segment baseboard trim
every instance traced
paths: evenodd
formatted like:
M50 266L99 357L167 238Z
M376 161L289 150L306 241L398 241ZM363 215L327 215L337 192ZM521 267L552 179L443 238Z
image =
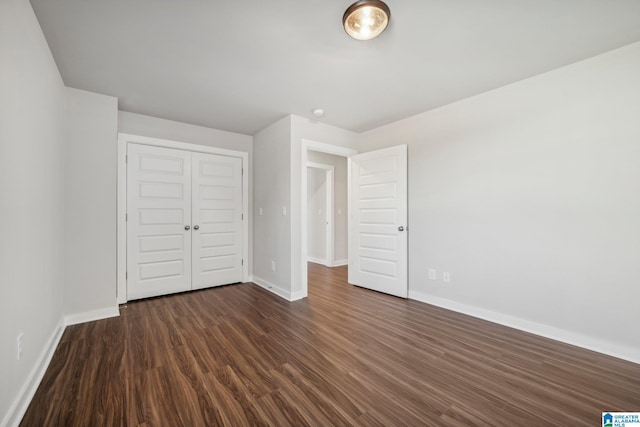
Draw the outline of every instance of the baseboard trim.
M49 339L35 365L6 416L0 425L2 427L11 427L18 426L22 419L49 365L62 336L67 326L72 325L119 316L119 311L118 306L69 315L62 317L53 334Z
M99 320L115 317L117 317L120 315L118 306L106 308L68 315L64 317L64 321L67 326Z
M5 427L17 427L20 423L49 365L66 327L63 319L61 319L42 351L35 365L29 374L19 393L0 426Z
M301 290L297 291L295 291L291 293L289 301L295 301L303 299L307 297L307 294Z
M504 314L427 294L409 289L409 298L418 301L495 323L554 340L625 360L635 363L640 363L640 349L609 342L582 334Z
M329 264L327 260L311 257L307 257L307 261L310 262L326 266L329 266Z
M253 283L263 288L272 293L273 293L286 300L291 302L307 297L302 291L297 291L291 292L287 291L276 285L268 281L254 275L253 278Z
M326 260L324 260L312 257L308 257L306 261L318 264L323 265L330 268L348 265L348 260L336 260L332 263L330 263Z
M275 294L286 300L290 301L290 292L286 291L280 287L266 280L261 278L254 275L253 278L253 283L254 283L270 292Z

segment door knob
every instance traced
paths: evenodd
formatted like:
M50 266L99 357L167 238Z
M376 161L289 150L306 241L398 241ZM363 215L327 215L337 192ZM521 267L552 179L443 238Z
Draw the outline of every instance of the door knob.
M194 230L199 230L199 225L195 225L194 228Z
M190 230L190 226L188 225L187 225L183 228L186 230Z
M398 231L403 232L405 230L404 226L399 226L398 229Z

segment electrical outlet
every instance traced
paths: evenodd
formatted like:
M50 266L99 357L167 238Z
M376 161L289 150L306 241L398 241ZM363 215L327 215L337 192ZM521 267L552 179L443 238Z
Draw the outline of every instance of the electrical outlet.
M342 214L342 210L340 209L338 209L337 212L338 215L341 215Z
M448 272L443 272L442 277L443 282L448 283L450 282L450 273Z
M436 280L436 270L434 269L429 269L428 272L428 276L430 280Z
M282 207L282 216L286 216L287 214L287 209L286 207Z
M263 214L263 209L261 206L259 209L259 215L262 216Z
M274 260L271 260L271 269L272 271L276 271L276 264Z
M23 351L23 333L19 333L17 339L17 360L21 360Z

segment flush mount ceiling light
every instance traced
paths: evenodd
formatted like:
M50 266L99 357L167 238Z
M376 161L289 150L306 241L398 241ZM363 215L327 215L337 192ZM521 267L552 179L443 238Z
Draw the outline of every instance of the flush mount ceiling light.
M377 0L360 0L352 4L345 12L343 16L343 22L344 28L348 35L357 40L369 40L374 38L381 34L387 27L390 19L390 9L383 1Z

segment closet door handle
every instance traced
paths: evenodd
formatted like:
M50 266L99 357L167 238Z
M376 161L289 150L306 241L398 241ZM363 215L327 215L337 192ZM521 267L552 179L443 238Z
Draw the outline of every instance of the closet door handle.
M187 225L183 228L188 231L188 229L189 231L191 227L188 225Z
M194 230L199 230L199 225L195 225L194 228Z

